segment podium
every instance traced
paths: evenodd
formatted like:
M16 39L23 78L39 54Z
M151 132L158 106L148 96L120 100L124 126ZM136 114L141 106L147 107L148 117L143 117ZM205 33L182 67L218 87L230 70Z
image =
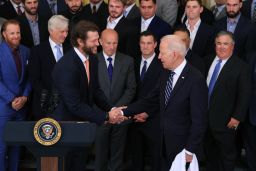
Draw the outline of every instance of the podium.
M62 134L60 140L55 144L51 146L45 146L38 143L34 137L33 132L34 127L37 122L31 121L8 121L5 127L4 134L4 138L5 142L9 145L14 145L25 146L37 159L37 171L64 171L64 157L67 152L73 147L86 147L91 146L95 139L96 125L92 123L86 122L75 122L65 121L59 122L62 130Z

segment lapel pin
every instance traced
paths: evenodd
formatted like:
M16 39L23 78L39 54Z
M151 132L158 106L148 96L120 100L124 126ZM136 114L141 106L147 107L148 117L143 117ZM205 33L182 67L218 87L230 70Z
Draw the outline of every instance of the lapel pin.
M183 80L185 77L182 77Z

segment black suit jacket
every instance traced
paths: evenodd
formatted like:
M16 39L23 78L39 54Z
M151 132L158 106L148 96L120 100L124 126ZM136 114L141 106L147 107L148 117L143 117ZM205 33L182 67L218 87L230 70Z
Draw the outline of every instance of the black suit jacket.
M235 30L234 33L235 42L234 55L240 57L241 59L245 59L246 54L250 52L255 50L256 46L255 41L256 35L255 30L255 26L253 26L249 19L241 15L241 16L238 22ZM225 17L215 23L214 25L217 31L226 30L227 30L227 17Z
M93 15L92 10L90 4L85 5L84 8L84 13L85 19L89 20L90 21L95 23L100 29L102 31L104 30L106 26L105 24L109 15L108 9L108 5L103 1L99 7L96 13L94 14Z
M132 20L141 16L140 11L137 5L135 4L131 9L126 17L127 20Z
M29 23L28 19L26 18L25 14L22 15L17 17L17 19L20 23L21 37L21 44L22 44L30 48L31 48L35 46L33 40L33 38ZM47 20L42 17L38 16L38 27L39 31L40 43L44 42L49 36L48 30L47 27Z
M39 1L38 7L38 11L39 15L47 19L47 20L53 15L47 0L39 0L38 3ZM68 9L68 7L65 2L65 0L56 0L57 2L57 14L61 14Z
M205 63L203 59L199 56L193 52L189 49L185 57L188 62L193 66L200 71L203 76L205 76L206 73L205 68Z
M251 12L252 0L245 0L247 1L243 1L243 4L241 10L242 15L246 17L251 20Z
M133 104L129 105L127 109L124 111L125 115L135 114L146 111L155 103L160 103L160 118L161 138L162 144L166 147L162 147L161 153L163 150L165 154L168 154L167 165L171 165L172 160L174 159L177 154L181 152L184 148L189 151L195 153L198 149L200 143L201 143L205 131L207 126L207 95L208 97L207 86L205 80L198 70L197 70L188 63L187 63L181 74L178 79L176 84L172 91L168 104L165 107L165 90L167 81L170 74L170 70L164 70L161 75L159 85L146 97Z
M202 22L201 23L196 34L193 45L191 50L198 55L203 58L204 57L210 54L214 53L214 40L215 32L213 27Z
M15 19L18 15L15 8L13 6L11 2L9 1L11 0L7 1L2 5L0 7L0 17L7 19Z
M45 113L42 113L40 105L40 101L42 90L45 89L49 91L49 94L51 90L52 92L52 83L53 81L51 77L52 71L56 62L54 55L50 46L49 40L38 45L33 48L32 47L31 54L29 64L29 77L32 85L33 91L33 111L35 119L40 119L43 117L45 117ZM63 48L64 54L67 52L70 47L65 44L63 44Z
M96 56L90 56L89 60L90 64L90 81L89 85L84 65L79 57L72 48L68 53L65 54L55 66L53 71L52 76L54 82L54 86L60 95L60 101L58 106L52 115L52 117L58 120L62 120L66 121L73 120L85 120L99 124L104 123L106 115L106 113L100 110L92 108L94 102L101 108L108 112L111 108L107 102L106 97L101 89L100 89L98 81L98 62Z
M227 128L227 125L231 118L232 117L240 121L244 121L248 108L250 93L251 84L249 67L242 60L235 56L231 56L225 64L220 72L214 87L210 98L209 99L209 124L210 128L216 131L234 131ZM208 71L216 55L212 55L207 57L207 69Z

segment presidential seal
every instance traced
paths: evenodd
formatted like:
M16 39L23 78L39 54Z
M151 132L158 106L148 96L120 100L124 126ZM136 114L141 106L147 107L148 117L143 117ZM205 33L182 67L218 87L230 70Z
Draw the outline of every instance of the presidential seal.
M58 122L55 120L51 118L43 118L36 123L34 127L34 136L36 140L36 141L45 146L50 146L58 142L61 136L62 131L60 126Z

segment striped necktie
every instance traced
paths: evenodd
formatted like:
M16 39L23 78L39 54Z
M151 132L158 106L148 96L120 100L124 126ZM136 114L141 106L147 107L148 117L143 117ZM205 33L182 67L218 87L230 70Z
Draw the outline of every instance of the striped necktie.
M165 105L166 107L169 101L169 97L170 98L173 87L173 77L175 73L176 72L170 71L171 72L167 81L166 87L165 90Z

